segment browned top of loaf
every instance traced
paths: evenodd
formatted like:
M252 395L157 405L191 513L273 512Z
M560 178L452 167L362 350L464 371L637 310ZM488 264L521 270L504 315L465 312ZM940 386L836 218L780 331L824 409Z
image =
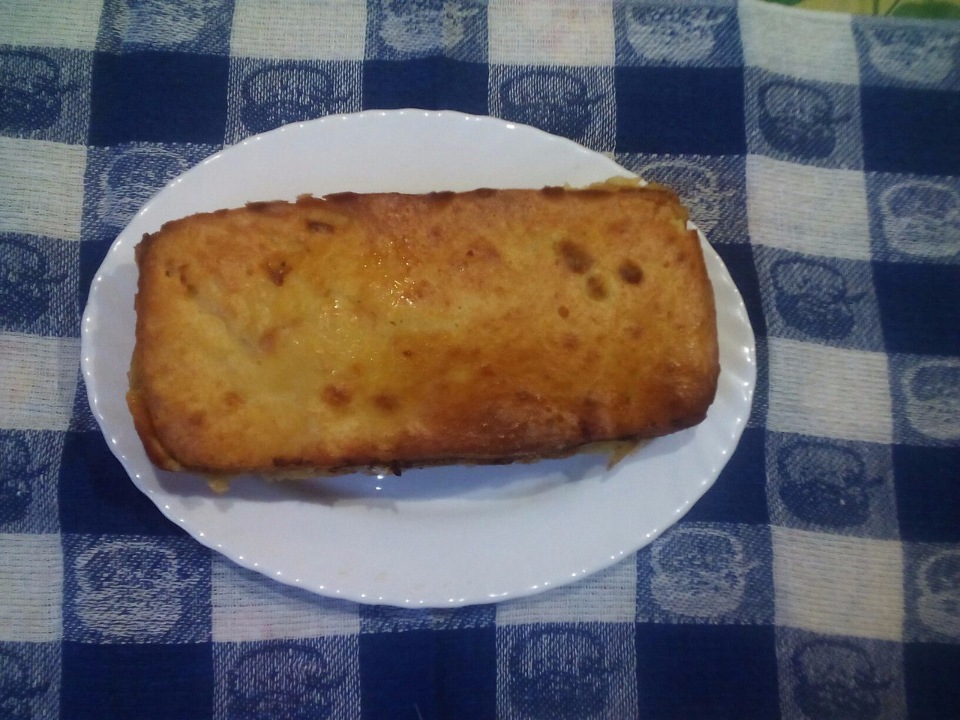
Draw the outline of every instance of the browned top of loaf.
M561 454L591 441L654 437L701 422L716 391L718 356L713 296L696 234L686 229L686 212L669 189L608 187L586 190L479 190L465 193L337 195L258 204L170 221L136 247L139 278L136 341L128 401L150 458L161 467L216 473L302 469L328 471L360 466L413 466L447 462L498 461Z

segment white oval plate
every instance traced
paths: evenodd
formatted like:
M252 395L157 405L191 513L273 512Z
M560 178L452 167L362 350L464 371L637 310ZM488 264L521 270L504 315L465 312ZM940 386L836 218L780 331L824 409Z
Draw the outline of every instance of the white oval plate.
M709 489L732 453L748 420L756 374L754 338L741 297L721 260L701 236L717 303L721 369L717 398L700 426L651 442L609 471L604 456L592 455L509 466L450 467L408 471L398 478L361 475L274 484L250 477L236 479L225 496L211 492L203 478L159 472L146 457L126 406L127 373L134 342L135 246L145 232L154 232L167 220L256 200L291 199L302 193L456 190L586 184L629 173L601 154L530 127L447 111L366 111L295 124L248 139L213 156L174 180L148 202L114 242L93 282L82 323L82 369L93 411L111 448L135 483L167 516L203 544L248 568L324 595L400 606L447 607L519 597L568 583L610 565L642 547L675 522Z

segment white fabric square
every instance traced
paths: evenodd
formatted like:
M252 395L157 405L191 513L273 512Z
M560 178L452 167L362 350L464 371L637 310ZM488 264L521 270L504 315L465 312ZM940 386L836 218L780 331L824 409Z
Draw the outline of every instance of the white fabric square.
M2 534L0 538L0 641L27 642L49 642L59 640L62 635L62 619L61 608L63 577L63 560L59 534Z
M858 171L829 169L780 161L751 154L746 161L747 207L750 236L753 243L803 253L842 258L868 260L871 256L870 235L864 174Z
M238 0L234 12L231 42L231 55L236 56L282 59L345 60L362 60L364 56L366 17L366 3L361 0L329 0L318 2L307 0L286 0L280 3L263 0Z
M768 340L770 381L768 423L769 430L883 443L890 443L892 438L891 409L887 359L883 353L847 350L773 337Z
M83 200L83 182L86 163L86 147L51 142L0 137L0 199L0 231L27 233L79 241Z
M360 630L359 610L355 604L335 599L324 598L300 589L287 586L219 558L214 558L212 569L212 637L215 642L234 642L358 634Z
M16 333L0 333L0 428L36 430L65 430L69 427L77 386L80 349L78 338L43 337Z
M531 623L591 622L633 622L636 614L636 595L637 577L636 554L631 555L610 568L570 585L527 598L504 602L497 606L496 622L498 626Z
M488 17L489 39L489 60L491 64L546 65L575 65L582 66L613 65L615 54L614 21L611 2L582 3L567 1L530 3L519 0L494 0L489 4Z
M859 63L850 18L841 23L836 15L796 11L758 0L742 0L739 6L740 31L745 65L804 79L855 85L859 82Z
M16 2L4 3L0 15L0 44L47 47L59 47L91 50L95 47L100 21L100 9L95 9L89 0L60 0L54 3L32 2Z
M821 633L901 641L904 614L902 545L897 541L884 541L823 534L774 526L772 530L776 605L776 624L805 629Z

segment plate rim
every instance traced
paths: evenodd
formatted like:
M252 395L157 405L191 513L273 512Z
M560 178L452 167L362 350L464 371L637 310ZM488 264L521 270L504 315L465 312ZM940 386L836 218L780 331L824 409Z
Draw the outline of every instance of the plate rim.
M125 240L132 246L126 251L131 253L136 241L129 238L130 228L153 210L159 198L189 175L202 172L203 168L232 152L239 152L246 144L259 142L266 136L281 136L310 131L313 126L355 120L365 121L371 118L418 117L482 122L533 133L540 141L557 143L594 161L602 158L611 169L624 176L637 176L608 157L568 139L528 126L488 116L471 115L457 111L443 110L434 111L407 108L396 110L372 110L334 115L288 125L256 135L214 153L168 182L149 199L113 240L91 283L81 322L81 370L91 411L108 445L133 484L150 499L167 519L182 528L198 542L235 563L291 586L304 588L319 595L346 599L365 604L385 604L400 607L453 607L525 597L581 579L583 574L574 573L572 577L560 578L507 592L442 600L421 598L413 603L408 599L369 595L354 588L327 588L269 572L257 563L228 553L201 529L191 527L158 500L156 490L143 484L130 458L121 454L115 439L110 436L115 430L97 407L99 383L93 370L96 353L94 346L96 328L97 300L103 288L102 270L120 250ZM742 297L722 259L709 243L703 233L697 229L709 265L715 263L736 302L729 310L742 322L749 341L746 346L737 346L745 351L746 386L743 390L744 413L735 426L724 458L715 472L698 487L694 497L677 510L670 522L643 537L637 532L636 546L626 551L633 552L645 546L678 521L713 485L740 441L752 410L756 380L756 340ZM586 574L596 573L614 564L625 554L623 549L606 560L595 563ZM714 298L719 290L714 285Z

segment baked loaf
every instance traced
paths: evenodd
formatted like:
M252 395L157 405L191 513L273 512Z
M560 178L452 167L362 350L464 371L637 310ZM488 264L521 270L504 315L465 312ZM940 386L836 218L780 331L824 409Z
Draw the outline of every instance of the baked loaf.
M347 193L287 202L260 202L171 221L137 245L136 341L127 402L149 457L159 468L222 475L249 473L327 474L368 467L400 468L450 463L505 462L563 455L596 441L646 439L702 422L715 394L719 369L714 300L697 235L686 228L687 214L671 190L610 182L582 190L483 190L416 195Z

